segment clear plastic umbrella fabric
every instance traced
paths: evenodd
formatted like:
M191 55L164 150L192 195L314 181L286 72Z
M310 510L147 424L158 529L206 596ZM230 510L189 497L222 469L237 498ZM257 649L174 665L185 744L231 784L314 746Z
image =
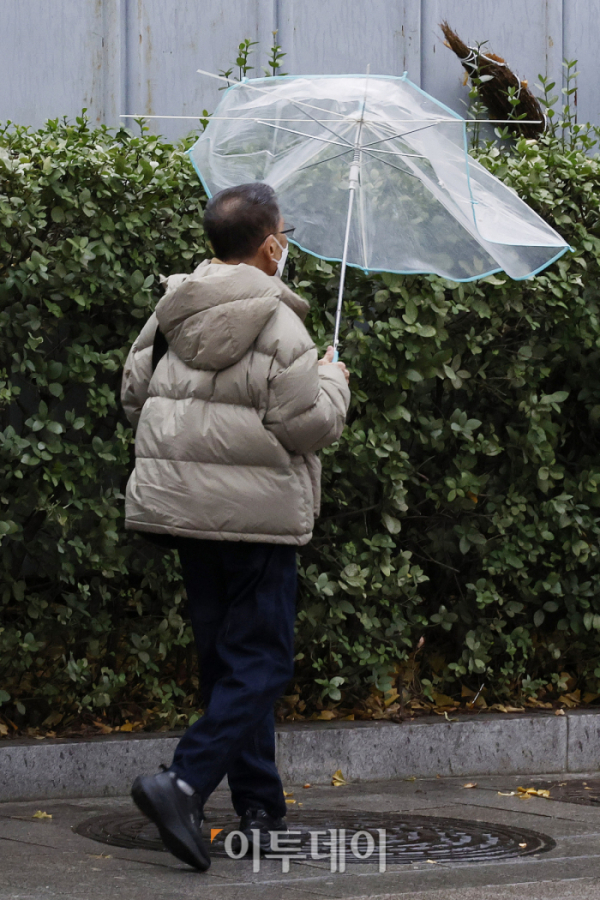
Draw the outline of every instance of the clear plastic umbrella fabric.
M229 87L207 128L189 152L209 196L224 188L258 180L274 186L285 220L295 226L294 242L310 253L328 260L342 259L349 198L349 173L352 162L358 163L358 180L349 236L347 264L373 272L434 273L455 281L469 281L502 270L516 280L535 275L569 249L563 238L510 189L469 156L465 121L403 77L363 76L279 77L251 80Z

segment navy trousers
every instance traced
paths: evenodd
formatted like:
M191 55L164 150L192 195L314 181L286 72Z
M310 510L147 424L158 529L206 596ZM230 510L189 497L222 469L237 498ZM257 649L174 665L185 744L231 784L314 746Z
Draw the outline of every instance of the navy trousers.
M285 816L286 808L281 781L275 763L274 703L293 676L293 653L296 588L296 551L292 546L260 543L192 540L185 542L179 551L199 660L204 715L187 730L177 746L171 769L192 786L204 802L227 774L235 811L241 815L249 808L264 808L271 816Z

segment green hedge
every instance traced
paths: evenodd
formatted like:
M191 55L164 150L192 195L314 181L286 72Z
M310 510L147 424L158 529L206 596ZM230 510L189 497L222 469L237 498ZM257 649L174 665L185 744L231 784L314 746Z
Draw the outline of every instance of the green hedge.
M312 544L302 550L297 672L286 709L306 715L323 706L366 714L382 699L407 701L420 695L440 703L484 687L486 701L552 701L568 690L599 691L600 384L599 219L600 164L581 140L566 144L551 135L537 142L521 140L510 149L489 144L479 151L481 162L515 189L568 239L575 250L534 280L518 283L500 275L462 286L434 277L348 275L342 354L352 373L353 405L340 445L324 451L324 507ZM20 726L63 727L77 717L174 726L196 711L197 676L176 559L123 532L123 491L132 461L132 436L117 403L120 374L127 350L160 295L159 275L191 270L207 253L202 226L203 193L183 150L147 134L91 128L83 117L73 125L54 120L38 132L13 127L0 133L0 700L5 717ZM330 340L339 269L291 249L290 282L312 303L308 326L321 349Z

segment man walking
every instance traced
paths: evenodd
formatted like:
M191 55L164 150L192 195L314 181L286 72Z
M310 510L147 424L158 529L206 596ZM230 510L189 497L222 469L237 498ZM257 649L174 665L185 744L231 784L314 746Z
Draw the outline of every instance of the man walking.
M234 807L241 818L240 829L251 840L258 829L262 850L270 848L270 831L286 830L283 788L275 765L274 704L293 675L293 644L296 584L296 547L309 542L320 503L320 464L314 453L340 438L349 402L348 373L343 363L332 363L333 347L321 361L303 322L309 305L280 281L287 250L287 235L294 230L283 223L273 189L259 182L221 191L208 202L203 225L218 258L203 262L191 275L168 278L166 292L130 350L124 373L121 402L136 431L136 464L127 488L126 527L177 542L200 665L204 715L182 736L168 771L136 778L131 793L138 807L157 824L165 846L178 858L203 871L211 864L201 833L204 802L226 774Z

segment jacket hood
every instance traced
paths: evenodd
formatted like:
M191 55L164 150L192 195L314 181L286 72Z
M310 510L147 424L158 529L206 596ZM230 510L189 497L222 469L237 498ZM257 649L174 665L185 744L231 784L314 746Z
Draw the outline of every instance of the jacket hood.
M167 291L156 307L157 322L169 345L183 362L196 369L220 370L230 366L240 360L258 336L274 312L279 302L285 302L302 320L307 315L308 303L296 295L278 278L270 277L255 267L244 264L235 265L215 264L207 260L200 264L191 275L174 275L164 280Z

